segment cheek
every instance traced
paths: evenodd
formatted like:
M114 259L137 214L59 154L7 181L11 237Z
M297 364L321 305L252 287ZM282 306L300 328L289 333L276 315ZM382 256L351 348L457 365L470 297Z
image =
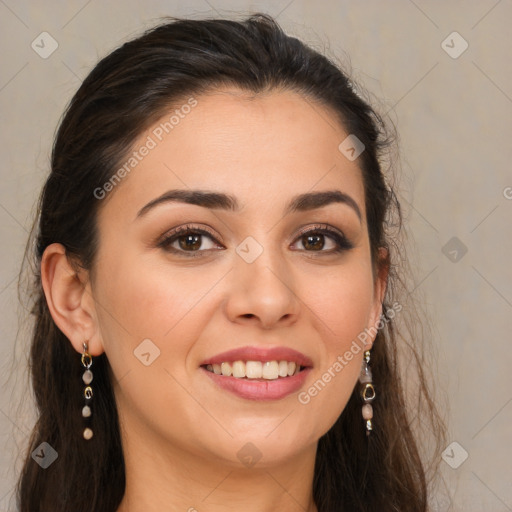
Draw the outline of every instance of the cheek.
M116 264L102 266L101 285L97 290L100 303L106 307L99 308L101 329L105 351L117 380L131 372L130 380L134 381L142 370L153 370L140 375L142 380L137 384L142 390L158 384L158 380L165 368L182 383L187 377L189 354L210 321L218 304L214 299L216 290L215 285L228 270L220 266L207 271L197 267L181 267L169 264L164 258L158 261L146 259L139 254L133 256L126 251L110 260ZM148 352L151 363L147 368L138 356Z
M315 424L310 430L326 432L334 423L345 407L355 386L357 386L363 357L363 344L361 340L368 326L368 321L373 299L373 281L370 267L363 264L354 264L340 267L328 275L324 273L317 286L311 286L312 281L308 278L309 286L302 296L307 298L305 302L310 309L310 317L322 345L320 365L316 369L310 384L297 398L302 407L311 412L307 417Z
M344 351L351 343L367 326L373 304L373 282L370 266L363 265L354 257L354 264L341 265L328 273L324 272L316 276L309 275L304 280L304 287L301 294L305 303L310 310L316 328L324 338L324 343L328 353L333 353L340 350Z
M197 403L184 388L188 378L186 367L183 363L211 316L205 313L209 291L221 275L206 275L197 270L172 268L165 264L144 263L139 256L137 261L126 254L116 258L116 265L102 267L104 271L100 278L104 284L97 291L99 299L105 306L98 309L99 317L105 349L116 383L116 397L121 415L130 417L129 421L139 421L143 424L149 423L154 431L162 432L167 429L167 434L183 440L187 435L194 414L204 414L204 410L197 412Z
M164 263L145 262L143 258L134 259L124 255L105 277L102 297L108 305L111 318L107 323L114 321L116 328L124 338L127 332L134 338L139 339L150 338L163 347L174 330L180 329L182 324L190 324L189 316L196 309L200 309L200 301L215 280L215 275L211 280L205 275L201 280L201 271L189 269L178 269Z

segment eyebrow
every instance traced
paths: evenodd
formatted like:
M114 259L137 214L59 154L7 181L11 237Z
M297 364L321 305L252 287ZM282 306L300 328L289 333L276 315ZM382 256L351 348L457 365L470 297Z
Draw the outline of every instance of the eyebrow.
M236 212L241 209L236 197L223 193L199 190L189 190L177 189L168 191L148 203L140 209L136 216L136 220L152 209L159 205L170 202L180 202L212 209L221 209ZM294 196L284 210L284 216L291 213L307 211L323 207L335 203L339 203L346 204L354 210L358 217L361 223L362 217L361 211L356 201L349 195L338 190L329 190L318 192L310 192Z

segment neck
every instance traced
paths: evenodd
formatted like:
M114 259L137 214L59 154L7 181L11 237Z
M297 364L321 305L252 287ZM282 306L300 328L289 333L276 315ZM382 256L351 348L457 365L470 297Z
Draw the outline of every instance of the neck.
M232 460L219 460L216 456L181 449L160 438L154 439L139 435L132 439L128 433L135 429L122 429L126 477L125 495L117 512L160 512L164 510L179 510L185 512L224 512L241 509L247 512L272 512L276 510L284 510L292 512L317 512L312 491L315 459L317 443L306 448L302 453L294 454L293 459L265 462L263 458L250 468ZM234 452L246 443L233 440Z

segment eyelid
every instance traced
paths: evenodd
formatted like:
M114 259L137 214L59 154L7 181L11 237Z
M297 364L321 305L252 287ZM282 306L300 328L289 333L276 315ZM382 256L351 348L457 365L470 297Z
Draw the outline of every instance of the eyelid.
M305 227L300 229L297 235L294 236L292 243L311 232L323 234L328 236L335 241L337 248L333 250L323 251L324 250L316 251L305 251L307 252L320 254L324 253L327 254L339 253L354 248L354 244L350 240L341 230L329 224L323 223L306 224Z
M185 236L186 234L193 233L209 237L213 243L222 245L225 250L224 243L221 236L213 232L210 227L196 225L188 223L177 227L167 231L156 240L155 246L176 254L192 257L199 256L212 250L213 249L206 249L194 251L186 251L174 248L171 246L180 236ZM299 250L314 255L338 254L350 249L354 248L354 244L350 241L340 229L325 223L315 223L313 224L307 224L300 228L299 232L294 235L291 244L295 244L300 238L310 233L318 233L330 237L336 245L336 249L313 251Z
M205 233L211 237L213 241L218 242L224 243L221 236L206 226L195 225L188 223L187 224L173 228L167 231L156 240L155 245L160 246L170 239L170 238L179 235L182 231L184 235L190 232L197 232L200 234L205 234Z
M299 229L298 233L294 236L293 240L295 240L299 237L309 233L309 232L325 231L332 233L338 234L341 238L347 239L344 233L339 229L329 224L323 223L314 223L312 224L306 224Z

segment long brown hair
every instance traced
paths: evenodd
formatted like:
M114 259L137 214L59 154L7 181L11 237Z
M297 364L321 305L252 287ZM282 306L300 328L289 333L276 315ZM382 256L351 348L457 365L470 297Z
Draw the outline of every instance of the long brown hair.
M366 147L358 159L364 181L367 222L374 270L389 265L388 285L383 306L384 326L378 331L370 361L378 396L373 403L375 428L368 439L361 416L361 400L357 387L333 427L319 439L315 467L313 493L319 512L387 512L395 511L424 512L428 509L429 465L423 457L416 430L422 425L435 441L443 440L443 423L435 407L424 370L425 360L422 335L410 326L422 324L412 296L407 293L402 233L402 211L393 186L393 160L386 157L395 141L393 132L337 63L285 33L269 15L254 14L241 21L217 19L192 20L171 18L110 53L94 67L72 99L58 128L51 156L51 170L40 195L37 216L25 257L33 264L31 312L35 320L30 353L30 369L38 416L28 446L17 488L18 511L87 512L115 512L123 497L125 486L124 460L109 362L105 354L95 358L95 395L92 428L97 434L87 443L81 438L82 422L80 411L83 404L80 357L52 319L41 284L40 263L45 247L54 242L62 243L70 260L93 273L98 244L96 217L100 202L93 192L110 180L140 134L181 100L228 84L255 93L280 89L296 91L311 103L328 107L348 133L355 135ZM58 460L44 470L29 455L44 441L58 451ZM416 371L416 393L406 393L401 369L408 353ZM403 306L398 319L388 315L397 301ZM386 262L378 259L379 246L390 250ZM432 449L436 458L439 444Z

